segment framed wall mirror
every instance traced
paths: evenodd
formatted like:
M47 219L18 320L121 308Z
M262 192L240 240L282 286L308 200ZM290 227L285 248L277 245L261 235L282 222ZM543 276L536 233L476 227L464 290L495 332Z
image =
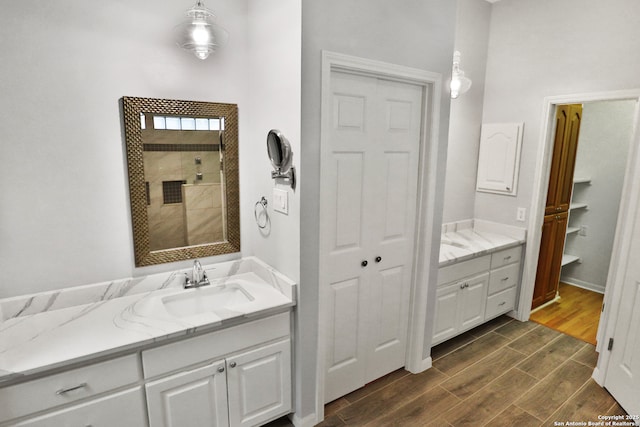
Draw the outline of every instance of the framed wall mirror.
M128 169L135 258L135 265L139 267L182 260L240 252L240 233L238 167L238 110L235 104L129 97L123 97L122 102Z

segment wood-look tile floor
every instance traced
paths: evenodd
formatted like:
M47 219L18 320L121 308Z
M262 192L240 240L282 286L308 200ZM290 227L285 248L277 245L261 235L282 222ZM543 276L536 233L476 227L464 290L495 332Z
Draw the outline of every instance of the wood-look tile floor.
M594 346L533 322L520 322L503 316L433 348L433 367L421 374L413 375L403 370L398 370L330 403L325 406L325 420L318 426L445 426L553 426L555 421L598 421L598 415L625 415L624 411L604 388L599 387L590 377L598 357ZM291 426L287 419L280 419L268 425L271 427Z
M530 320L544 325L577 338L595 345L597 332L602 306L604 295L561 282L559 285L559 290L560 300L531 313Z

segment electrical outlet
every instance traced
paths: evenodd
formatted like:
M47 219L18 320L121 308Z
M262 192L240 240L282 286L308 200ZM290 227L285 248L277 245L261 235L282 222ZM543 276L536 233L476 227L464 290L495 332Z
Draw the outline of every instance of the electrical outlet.
M517 218L516 216L517 221L524 222L526 219L526 208L520 207L518 208L517 209Z
M588 226L584 225L580 226L580 229L578 233L581 237L582 236L586 237L588 234Z
M274 187L273 192L273 207L275 211L288 215L288 193L286 190L282 190Z

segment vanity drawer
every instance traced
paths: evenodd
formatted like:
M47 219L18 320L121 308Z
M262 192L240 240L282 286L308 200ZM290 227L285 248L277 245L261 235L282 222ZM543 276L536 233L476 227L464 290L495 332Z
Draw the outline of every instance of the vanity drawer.
M139 381L141 377L137 355L133 354L119 358L83 367L0 389L0 422L57 406L70 403Z
M487 255L443 267L438 270L438 285L446 284L457 280L484 272L489 270L491 259L491 255Z
M490 275L489 290L489 295L491 295L508 288L516 286L519 282L520 264L516 263L517 264L511 264L491 271Z
M287 312L254 321L165 345L148 350L142 352L142 357L144 376L147 379L219 358L226 355L277 339L290 336L290 314L288 310Z
M499 268L499 267L520 261L522 249L522 245L511 248L493 253L491 257L491 269Z
M485 315L485 319L488 320L500 314L502 314L514 309L516 296L516 287L512 287L487 298L487 302Z
M83 402L79 404L22 421L16 424L9 424L14 427L90 426L94 427L133 426L145 426L147 417L143 400L142 388L138 387Z

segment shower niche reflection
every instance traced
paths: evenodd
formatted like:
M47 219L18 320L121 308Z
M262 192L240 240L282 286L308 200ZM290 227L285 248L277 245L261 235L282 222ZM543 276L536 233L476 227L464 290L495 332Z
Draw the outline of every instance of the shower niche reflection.
M223 153L224 117L216 118L177 117L147 113L141 113L141 129L143 141L143 158L146 192L147 190L147 213L149 228L149 248L153 251L225 241L226 237L224 177L223 170Z

